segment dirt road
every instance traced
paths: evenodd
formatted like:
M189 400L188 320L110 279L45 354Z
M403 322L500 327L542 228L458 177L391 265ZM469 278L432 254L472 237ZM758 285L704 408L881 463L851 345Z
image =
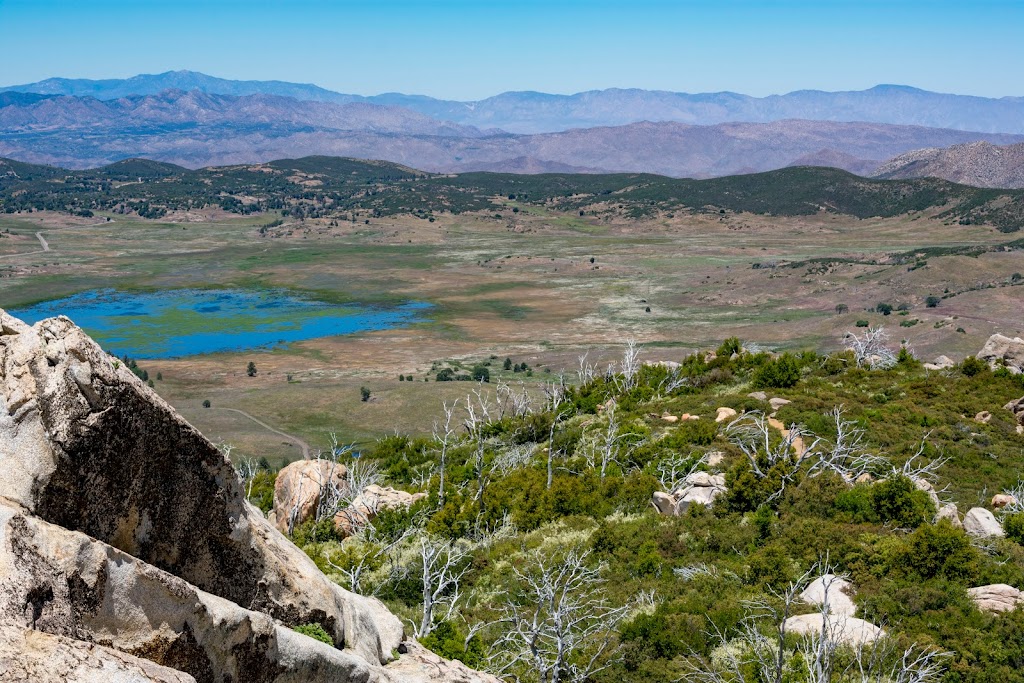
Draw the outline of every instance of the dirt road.
M269 431L291 441L301 448L303 455L303 459L307 460L310 459L310 448L308 444L300 439L276 429L258 419L242 410L231 408L220 408L218 409L238 413Z

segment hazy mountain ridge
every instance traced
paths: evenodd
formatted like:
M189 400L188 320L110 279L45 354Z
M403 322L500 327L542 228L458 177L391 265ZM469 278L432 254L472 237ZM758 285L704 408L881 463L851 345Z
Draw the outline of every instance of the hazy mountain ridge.
M989 132L1024 133L1024 97L988 98L931 92L906 86L880 85L866 90L830 92L806 89L781 95L754 97L733 92L691 93L614 88L563 95L524 91L503 93L480 100L467 102L396 93L366 96L338 93L314 85L272 81L235 81L184 70L123 79L94 80L53 78L35 83L0 88L0 91L82 96L111 99L135 95L152 95L168 89L196 90L213 94L236 95L268 94L305 100L343 104L357 102L405 107L427 116L483 128L495 127L518 133L554 132L579 127L610 126L646 121L671 121L701 125L710 125L734 121L763 122L794 118L815 120L875 122Z
M338 130L373 130L385 132L476 137L485 134L474 128L436 120L403 108L363 103L337 104L307 101L281 96L261 94L239 96L210 94L195 90L167 90L154 95L139 95L110 100L102 100L89 96L57 96L23 103L15 102L0 109L0 128L4 133L89 128L136 128L166 124L193 124L286 125Z
M911 178L933 176L959 183L981 187L1002 188L1024 188L1024 144L997 146L983 141L942 148L929 148L914 150L891 159L876 169L874 176L882 178Z
M790 120L767 123L728 123L711 126L648 122L529 135L480 130L432 119L402 108L358 103L340 105L267 95L227 96L177 90L105 101L89 97L56 96L22 106L13 105L0 109L0 155L35 162L79 168L102 165L130 157L145 157L190 167L261 162L277 158L320 154L386 160L430 171L612 171L649 172L672 176L705 177L771 170L793 164L832 165L863 173L880 161L917 148L946 146L983 140L998 144L1022 142L1024 137L882 124Z

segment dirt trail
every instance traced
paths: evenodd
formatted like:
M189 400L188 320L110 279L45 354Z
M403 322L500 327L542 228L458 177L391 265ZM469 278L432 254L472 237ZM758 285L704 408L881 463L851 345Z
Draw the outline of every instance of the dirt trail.
M49 252L50 248L46 239L43 237L42 232L36 232L35 235L39 241L42 247L43 252Z
M305 441L274 428L242 410L231 408L220 408L218 409L238 413L271 432L291 441L301 448L303 455L303 459L310 460L310 447Z

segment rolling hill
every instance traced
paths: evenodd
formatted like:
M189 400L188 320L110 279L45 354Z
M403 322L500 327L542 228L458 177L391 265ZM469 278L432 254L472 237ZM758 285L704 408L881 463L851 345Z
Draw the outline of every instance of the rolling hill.
M874 175L881 178L903 178L936 177L973 186L997 188L1024 188L1024 144L1000 146L981 141L944 148L929 148L910 151L890 160L876 169Z

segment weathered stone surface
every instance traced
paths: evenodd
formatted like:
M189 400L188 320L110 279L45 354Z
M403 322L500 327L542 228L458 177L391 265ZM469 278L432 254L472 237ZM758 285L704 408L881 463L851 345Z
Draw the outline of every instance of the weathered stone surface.
M388 680L395 683L500 683L496 677L470 669L458 661L450 661L442 660L418 643L413 641L406 644L406 653L401 655L397 660L387 666L385 671L388 676Z
M339 650L297 633L266 616L200 590L181 579L138 560L106 544L30 516L6 504L0 507L0 620L60 636L98 643L188 673L198 681L283 681L299 677L310 682L365 681L379 666L348 650Z
M1017 505L1018 503L1017 498L1010 494L1001 493L1002 494L995 494L991 500L991 506L995 509L1000 509L1009 505Z
M676 503L675 497L668 493L659 491L655 491L652 496L652 503L659 513L666 515L674 515Z
M860 618L837 615L828 615L827 620L820 612L790 617L784 623L787 632L799 635L806 635L813 636L821 633L826 623L830 633L838 642L854 647L863 644L869 644L885 635L884 630L877 626Z
M1024 425L1024 397L1007 403L1004 407L1004 409L1008 410L1013 414L1019 425Z
M768 401L773 411L777 411L782 407L791 403L791 401L786 399L780 398L772 398Z
M921 478L914 478L913 481L916 489L926 493L937 511L941 506L941 503L933 485L925 479Z
M8 624L0 624L0 679L6 683L197 683L192 676L109 648Z
M324 577L306 555L281 536L246 500L240 482L224 455L122 364L104 352L66 317L50 319L29 327L0 312L5 335L0 336L0 462L0 493L46 521L93 537L187 581L202 590L290 623L320 622L333 636L371 661L385 661L403 636L402 624L377 601L348 593Z
M762 391L758 391L754 392L748 393L747 397L753 398L757 400L763 401L767 401L768 397L766 393Z
M959 517L957 505L950 503L939 508L935 519L936 523L944 519L949 521L954 528L963 528L963 525Z
M337 487L341 490L347 490L346 474L348 469L343 465L325 459L296 461L282 468L276 477L274 491L274 525L283 533L290 533L289 525L298 526L313 517L321 500L321 495L327 485Z
M969 535L977 537L1000 537L1005 535L1005 534L999 522L989 510L975 507L969 510L966 514L963 521L963 528Z
M993 584L968 589L968 594L980 610L990 612L1000 612L1011 611L1024 604L1024 593L1017 589L1006 584Z
M362 526L376 518L380 511L388 509L407 508L428 495L422 491L414 494L388 487L383 487L376 485L370 485L345 509L338 512L334 518L334 523L339 532L345 536L351 535Z
M719 423L730 419L737 416L737 411L731 408L725 407L719 407L716 412L716 416L715 421Z
M726 491L725 478L723 474L712 475L706 472L694 472L685 479L683 485L673 494L676 500L675 515L681 515L692 503L698 503L705 506L711 506L716 498Z
M402 623L377 600L349 593L327 579L307 557L246 502L240 481L223 454L113 357L109 356L66 318L50 319L30 327L0 311L0 626L45 631L53 643L54 660L72 676L76 648L95 648L105 676L95 677L87 667L82 681L193 680L186 676L160 678L161 668L116 677L138 657L192 673L195 681L366 683L403 680L383 666L404 640ZM343 649L333 648L290 630L288 625L320 622ZM425 650L417 656L423 668L442 672L450 665ZM102 645L118 651L109 662ZM480 673L474 680L496 681ZM66 649L62 637L75 641Z
M661 514L672 515L680 515L684 513L691 503L697 503L707 506L711 505L717 497L726 491L725 474L711 474L707 472L699 471L688 475L681 486L671 493L655 492L652 497L652 503Z
M981 351L977 354L977 358L986 361L994 368L1000 365L1005 365L1012 373L1019 374L1024 370L1024 339L1018 338L1010 338L1000 334L994 334L987 341Z
M974 416L974 421L980 424L988 424L991 420L992 416L991 412L987 411L981 411Z
M820 607L827 602L829 614L850 617L856 613L856 606L852 598L854 592L851 584L847 581L832 574L825 574L810 583L800 596L804 602Z

